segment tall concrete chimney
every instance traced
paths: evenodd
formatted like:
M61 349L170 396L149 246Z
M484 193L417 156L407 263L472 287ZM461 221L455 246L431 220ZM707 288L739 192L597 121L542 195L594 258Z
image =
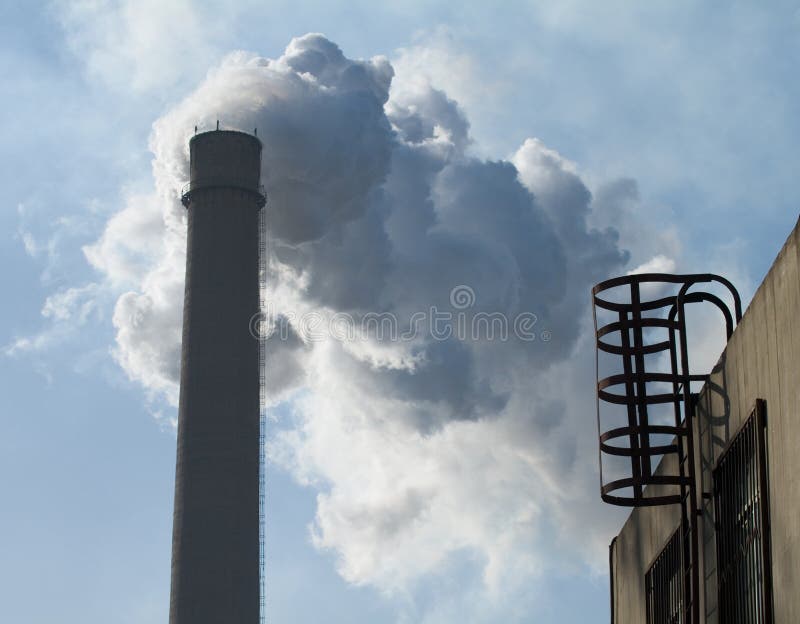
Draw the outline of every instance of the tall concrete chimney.
M266 201L259 188L261 144L257 137L240 132L216 130L195 135L190 142L190 183L181 198L188 211L188 231L171 575L170 624L259 624L259 343L250 333L250 319L259 312L259 213Z

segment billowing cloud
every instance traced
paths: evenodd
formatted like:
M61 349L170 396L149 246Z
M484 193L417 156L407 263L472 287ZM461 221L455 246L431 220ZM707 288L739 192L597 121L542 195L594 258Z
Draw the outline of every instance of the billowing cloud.
M177 195L188 174L188 142L195 126L209 130L220 115L223 127L257 131L264 144L262 177L269 197L267 295L273 329L268 367L270 403L288 402L293 418L270 437L271 460L320 493L311 531L315 545L336 554L339 571L346 580L398 593L467 552L489 591L530 579L545 570L600 565L610 524L597 505L588 289L594 281L626 270L627 256L612 218L636 201L635 186L616 183L593 195L574 165L536 139L527 139L510 160L485 161L472 155L468 121L458 103L429 83L399 78L392 89L393 69L387 58L353 61L321 34L295 38L277 60L236 52L212 70L196 90L155 123L151 139L156 196L134 200L110 221L103 237L85 254L114 283L133 284L116 303L117 359L130 377L174 403L177 389L186 219ZM326 330L311 332L311 314ZM645 253L670 251L651 245Z
M66 1L55 0L51 4L51 11L63 28L68 46L82 61L88 74L115 88L129 88L141 93L148 92L154 94L186 78L186 74L197 75L198 63L209 63L215 56L215 45L229 29L241 9L226 3L223 7L192 2L188 0L173 0L167 3L150 0L125 1L99 0ZM210 23L215 24L213 29L206 27Z

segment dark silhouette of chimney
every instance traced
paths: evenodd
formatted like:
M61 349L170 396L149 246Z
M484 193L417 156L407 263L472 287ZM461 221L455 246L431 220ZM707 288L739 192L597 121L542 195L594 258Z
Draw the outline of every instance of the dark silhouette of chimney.
M258 624L259 614L259 343L250 331L251 319L259 313L259 218L266 199L260 189L261 142L254 136L237 131L217 130L196 134L190 141L191 179L181 198L188 211L188 232L171 576L170 624Z

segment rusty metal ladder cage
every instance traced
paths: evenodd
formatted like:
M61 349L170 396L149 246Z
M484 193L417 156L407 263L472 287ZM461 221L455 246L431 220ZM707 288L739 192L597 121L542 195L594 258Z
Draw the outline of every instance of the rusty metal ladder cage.
M678 504L682 507L680 531L683 568L683 624L699 624L698 512L694 444L692 426L696 396L692 391L691 382L706 382L708 375L690 373L685 311L688 304L706 302L715 305L723 314L728 339L741 318L741 302L737 291L727 279L713 274L678 275L655 273L644 273L613 278L597 284L592 291L596 341L597 409L601 495L603 501L614 505L634 507ZM603 457L624 462L625 477L605 481L603 468ZM601 412L603 407L617 410L626 424L602 431ZM623 371L600 378L600 353L609 354ZM707 290L692 290L696 285L715 285L728 291L733 303L733 310L718 296ZM668 473L654 471L654 462L671 455L677 458L675 469Z

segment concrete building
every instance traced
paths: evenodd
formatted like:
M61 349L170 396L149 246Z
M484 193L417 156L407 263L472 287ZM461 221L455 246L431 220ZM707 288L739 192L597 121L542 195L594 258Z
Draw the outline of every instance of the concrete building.
M617 454L626 476L603 482L602 495L609 502L635 507L610 547L612 624L709 623L759 623L796 624L800 619L800 352L800 227L796 226L727 342L716 366L709 375L697 375L672 364L671 373L645 373L644 358L671 341L654 338L655 321L645 321L645 331L633 331L632 308L643 318L656 316L641 313L654 299L636 298L646 282L665 308L672 307L672 319L683 317L681 295L663 295L664 276L646 276L633 288L630 277L619 279L638 294L633 299L617 298L611 308L628 321L598 324L598 357L610 353L626 362L624 371L598 381L599 417L608 400L622 407L629 421L616 429L600 425L601 457ZM673 422L646 410L658 403L671 408L676 395L681 395L679 417ZM680 327L660 324L660 328L672 333L672 352L681 356L692 344L681 346ZM608 312L605 282L595 288L595 307ZM683 382L692 390L684 404ZM621 392L607 393L618 382ZM660 426L661 441L653 440ZM650 460L660 458L652 471ZM683 291L687 301L692 288ZM685 276L674 276L679 284Z
M182 197L188 212L188 233L172 557L170 624L258 624L260 595L259 563L259 343L250 333L250 322L259 312L259 215L266 199L260 190L261 142L254 136L239 132L216 130L195 135L190 142L191 180Z

